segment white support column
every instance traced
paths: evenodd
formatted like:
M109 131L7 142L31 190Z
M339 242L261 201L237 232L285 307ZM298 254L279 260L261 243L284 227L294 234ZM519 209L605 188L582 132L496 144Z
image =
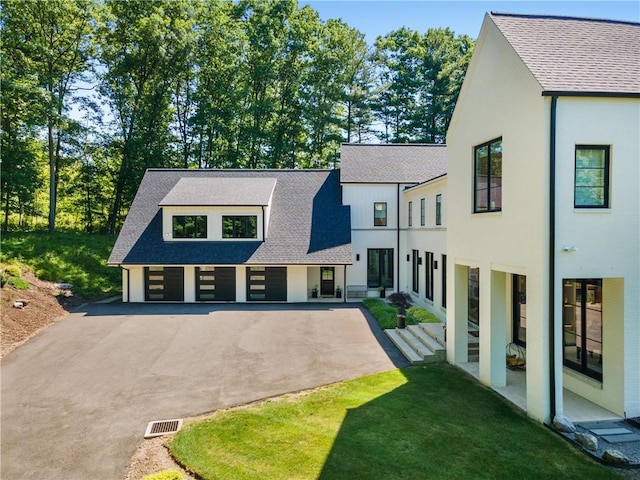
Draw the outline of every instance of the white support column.
M480 290L481 294L480 307L481 311L480 330L480 379L482 383L494 387L506 386L506 352L505 348L507 343L507 306L506 273L490 270L484 275L481 270ZM489 304L483 307L483 301Z
M468 266L454 265L452 278L450 282L453 284L453 305L448 309L447 316L447 358L448 362L453 364L466 363L468 360Z
M243 265L235 266L236 270L236 302L242 303L247 301L246 280L246 266Z
M184 266L183 272L184 274L184 303L194 303L196 300L196 293L195 270L195 266Z

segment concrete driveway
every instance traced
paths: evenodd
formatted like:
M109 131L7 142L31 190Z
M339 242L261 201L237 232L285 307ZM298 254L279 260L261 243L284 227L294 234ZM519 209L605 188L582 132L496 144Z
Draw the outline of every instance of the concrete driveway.
M148 421L193 416L214 410L407 365L382 333L355 305L125 305L118 303L89 306L55 324L3 359L1 366L1 479L119 479L125 476L131 455L140 444Z

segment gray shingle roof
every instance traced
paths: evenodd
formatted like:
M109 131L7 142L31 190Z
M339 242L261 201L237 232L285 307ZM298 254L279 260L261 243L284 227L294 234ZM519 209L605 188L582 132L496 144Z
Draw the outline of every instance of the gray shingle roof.
M489 16L546 92L554 92L640 94L640 23L604 20L547 16L504 14L491 12Z
M110 265L126 264L149 265L272 264L348 264L352 263L350 220L350 207L342 205L338 170L173 170L151 169L146 172L108 261ZM268 233L268 237L264 242L240 241L165 242L162 238L162 213L159 204L182 178L191 179L205 179L224 182L230 179L252 183L257 179L275 179Z
M268 205L272 193L276 182L275 178L181 178L160 203L161 206L229 206L233 205L256 206Z
M446 173L446 146L431 144L342 144L340 153L341 165L341 183L418 183L426 181Z

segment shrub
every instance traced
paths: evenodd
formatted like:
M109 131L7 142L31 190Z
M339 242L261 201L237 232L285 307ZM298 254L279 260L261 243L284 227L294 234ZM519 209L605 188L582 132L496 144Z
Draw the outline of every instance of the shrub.
M11 286L18 290L25 290L29 288L29 286L28 282L21 278L13 277L9 277L6 283Z
M15 265L8 265L4 270L4 271L8 276L13 277L21 278L22 275L19 267Z
M142 480L183 480L183 476L179 471L175 470L164 470L159 472L145 476L144 476Z
M391 305L402 308L407 309L410 307L411 298L409 294L405 292L395 292L388 296L388 301Z
M413 323L440 323L440 320L432 313L423 308L415 306L411 306L407 311L407 320Z
M398 309L395 307L379 299L373 298L363 300L364 305L374 317L382 329L396 328L397 318Z

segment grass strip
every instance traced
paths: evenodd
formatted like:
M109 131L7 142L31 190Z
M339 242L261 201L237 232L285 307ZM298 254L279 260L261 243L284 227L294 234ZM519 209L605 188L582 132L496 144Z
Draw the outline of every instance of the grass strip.
M389 371L325 387L310 393L218 412L210 419L194 422L178 433L168 446L175 458L205 479L354 479L484 479L507 478L530 479L550 478L559 479L587 478L591 480L619 478L614 473L585 456L547 429L514 410L501 398L449 364Z

